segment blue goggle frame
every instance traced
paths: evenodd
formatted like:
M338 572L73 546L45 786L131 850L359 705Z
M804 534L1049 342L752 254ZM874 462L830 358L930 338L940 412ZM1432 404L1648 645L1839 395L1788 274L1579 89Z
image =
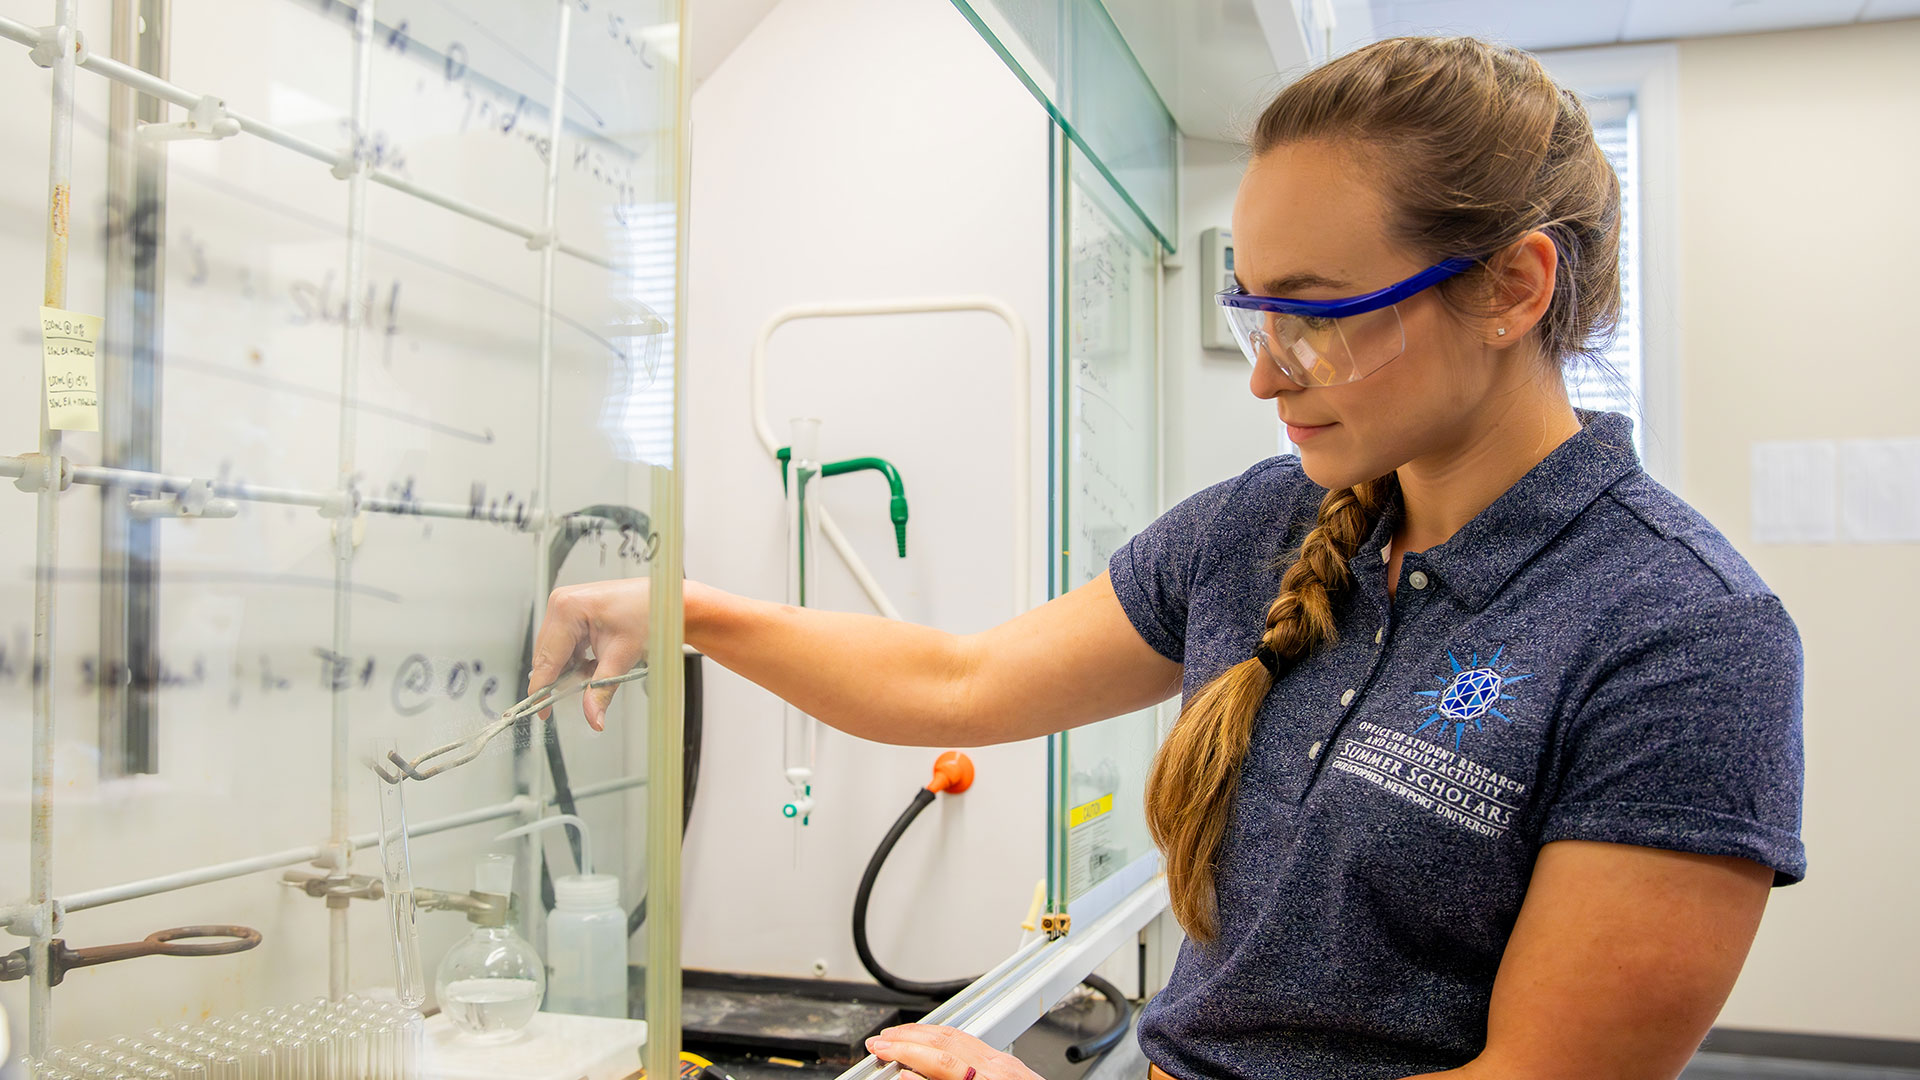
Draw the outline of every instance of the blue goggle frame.
M1452 258L1436 264L1399 282L1376 291L1343 299L1315 301L1256 296L1246 293L1238 283L1218 293L1217 300L1222 306L1271 312L1301 317L1335 319L1362 314L1390 306L1462 273L1476 265L1477 260L1468 258Z

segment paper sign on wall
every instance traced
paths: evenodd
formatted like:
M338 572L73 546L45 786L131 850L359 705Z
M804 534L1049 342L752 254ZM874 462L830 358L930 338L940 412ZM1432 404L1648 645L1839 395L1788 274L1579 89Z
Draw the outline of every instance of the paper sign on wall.
M1840 456L1842 537L1848 541L1876 543L1920 543L1920 438L1846 440L1842 442Z
M1753 442L1751 449L1752 536L1757 543L1833 543L1836 538L1836 469L1837 447L1833 440Z
M43 368L50 427L58 430L99 431L96 350L102 326L101 317L74 313L42 306Z

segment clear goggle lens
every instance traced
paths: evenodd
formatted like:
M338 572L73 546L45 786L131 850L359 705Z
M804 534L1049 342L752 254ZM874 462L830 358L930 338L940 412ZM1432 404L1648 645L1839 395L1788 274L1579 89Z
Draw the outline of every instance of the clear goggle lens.
M1403 353L1405 345L1404 330L1395 305L1337 319L1307 317L1221 304L1235 338L1250 363L1257 365L1265 358L1301 388L1322 387L1355 381L1370 375Z

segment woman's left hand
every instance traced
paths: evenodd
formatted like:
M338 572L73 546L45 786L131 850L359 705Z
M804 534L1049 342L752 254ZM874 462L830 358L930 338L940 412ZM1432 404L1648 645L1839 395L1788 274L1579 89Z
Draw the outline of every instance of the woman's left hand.
M1013 1056L995 1050L980 1040L949 1027L911 1024L886 1029L866 1043L868 1050L882 1061L900 1063L903 1077L917 1076L928 1080L1042 1080L1038 1075Z

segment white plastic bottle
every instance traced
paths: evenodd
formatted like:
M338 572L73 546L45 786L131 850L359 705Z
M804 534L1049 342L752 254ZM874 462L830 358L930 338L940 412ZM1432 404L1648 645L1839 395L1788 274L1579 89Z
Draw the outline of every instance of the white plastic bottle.
M545 1010L557 1013L628 1018L627 914L619 904L619 878L602 873L561 876L553 882L556 906L548 921L547 933L549 977Z

